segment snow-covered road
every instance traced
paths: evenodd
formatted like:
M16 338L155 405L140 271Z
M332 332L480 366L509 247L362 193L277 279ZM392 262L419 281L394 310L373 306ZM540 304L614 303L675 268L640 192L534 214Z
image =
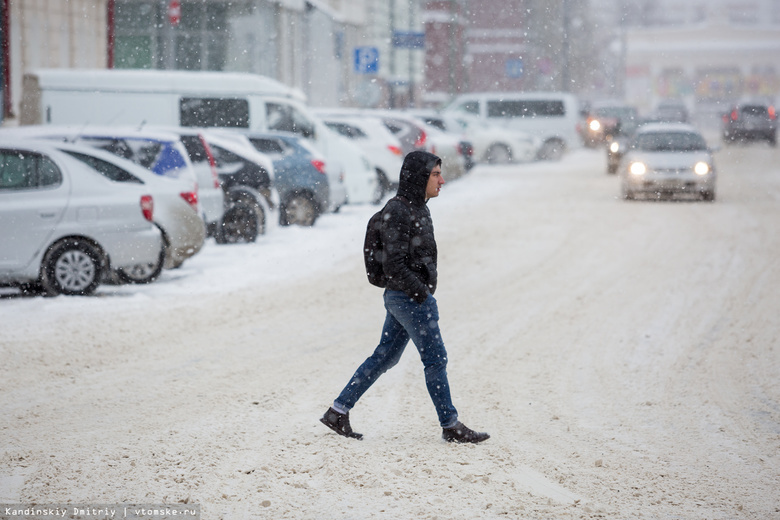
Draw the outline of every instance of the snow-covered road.
M763 145L724 148L717 156L720 173L717 202L622 202L616 177L605 174L605 157L593 149L573 152L560 163L483 168L446 186L431 206L440 250L438 299L454 401L465 424L491 433L492 438L480 446L443 444L414 347L364 397L351 414L353 426L366 436L362 442L337 437L317 421L358 365L375 347L384 316L380 290L369 286L362 271L361 247L365 223L376 207L359 205L322 218L313 229L271 229L256 245L208 246L198 255L151 286L102 287L93 298L0 298L0 503L200 503L204 519L562 519L566 518L733 519L780 519L780 152Z

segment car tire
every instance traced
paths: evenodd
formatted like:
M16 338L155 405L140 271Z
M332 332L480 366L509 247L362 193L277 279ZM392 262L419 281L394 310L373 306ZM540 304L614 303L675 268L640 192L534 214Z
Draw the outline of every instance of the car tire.
M713 190L710 190L702 192L701 196L703 201L711 202L715 201L716 196L714 191Z
M486 152L485 156L487 163L492 165L503 164L508 164L512 162L512 154L510 148L503 144L492 144Z
M377 168L376 170L377 176L377 187L371 202L375 205L378 205L383 199L385 195L389 190L389 181L383 171Z
M154 281L158 278L162 271L165 263L167 250L167 244L164 240L160 253L156 262L147 264L138 264L128 268L120 268L116 270L117 277L122 283L139 284L148 284Z
M563 142L558 139L549 139L543 143L538 152L537 156L539 160L558 161L563 157L565 146Z
M617 164L608 164L607 173L610 174L614 174L617 172L618 166Z
M62 241L52 246L45 255L42 264L41 284L46 293L52 296L60 294L67 295L88 295L93 293L99 284L103 273L103 256L101 251L92 244L82 239L71 238Z
M776 147L777 145L777 141L776 134L772 133L771 135L770 133L767 139L768 142L771 147Z
M265 213L262 207L254 203L242 200L238 200L230 205L226 210L215 234L215 241L219 244L250 243L255 242L258 236L264 233L265 223Z
M307 227L313 226L319 214L316 205L310 196L306 194L294 194L284 203L280 209L280 224L284 226L297 225Z

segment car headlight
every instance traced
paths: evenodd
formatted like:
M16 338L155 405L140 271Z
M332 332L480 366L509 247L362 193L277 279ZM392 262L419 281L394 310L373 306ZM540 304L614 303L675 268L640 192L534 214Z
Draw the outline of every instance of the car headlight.
M695 164L694 168L694 172L697 174L702 176L707 174L711 172L710 166L706 162L700 161Z
M601 126L600 122L597 120L592 120L589 124L590 131L591 130L595 132L600 130Z
M646 174L647 168L645 164L641 162L632 162L629 168L630 173L634 175L640 176Z
M619 143L617 141L613 141L610 145L610 147L609 148L612 153L616 153L619 151L620 147Z

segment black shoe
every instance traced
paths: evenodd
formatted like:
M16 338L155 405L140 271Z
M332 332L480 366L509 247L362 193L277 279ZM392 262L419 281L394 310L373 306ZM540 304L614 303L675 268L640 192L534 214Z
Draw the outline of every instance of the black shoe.
M447 442L468 443L478 443L486 440L490 438L490 434L483 432L476 432L470 429L460 422L457 422L455 426L451 428L443 428L442 438Z
M338 434L349 438L353 438L358 440L362 440L363 435L352 431L349 420L349 414L343 414L338 412L331 407L320 419L321 422Z

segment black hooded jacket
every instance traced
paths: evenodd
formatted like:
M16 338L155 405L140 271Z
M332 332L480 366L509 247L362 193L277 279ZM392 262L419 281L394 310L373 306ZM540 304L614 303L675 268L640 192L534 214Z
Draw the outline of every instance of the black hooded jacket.
M441 165L441 159L435 155L422 151L413 151L406 156L402 167L397 195L406 199L408 203L394 199L390 200L383 212L383 222L381 228L381 236L385 255L383 265L384 272L388 280L386 289L402 291L417 302L422 304L427 298L428 294L434 294L437 283L437 251L432 220L426 202L426 190L431 171L437 164Z

